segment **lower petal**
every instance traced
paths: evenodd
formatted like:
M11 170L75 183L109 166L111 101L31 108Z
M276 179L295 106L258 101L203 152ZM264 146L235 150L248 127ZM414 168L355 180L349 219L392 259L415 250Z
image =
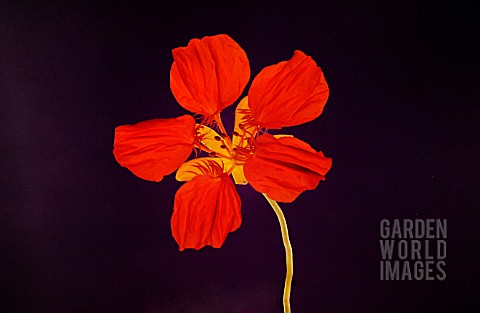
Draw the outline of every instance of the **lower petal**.
M175 196L174 207L174 212L171 220L172 234L179 246L179 250L182 251L187 248L192 248L197 250L209 245L215 248L220 248L223 244L228 234L236 230L240 225L242 220L241 213L241 203L240 198L230 178L226 174L219 177L203 176L197 176L190 181L184 184L177 192Z

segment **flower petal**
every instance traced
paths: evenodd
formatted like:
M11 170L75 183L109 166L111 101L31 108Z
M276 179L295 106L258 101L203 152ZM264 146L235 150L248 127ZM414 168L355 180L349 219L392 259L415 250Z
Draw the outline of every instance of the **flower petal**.
M248 104L248 97L244 97L239 103L236 108L235 113L235 119L234 130L232 140L233 147L238 147L242 148L249 145L249 138L253 139L256 135L258 131L258 127L255 125L249 124L249 120L251 117L251 113Z
M196 176L201 175L205 175L205 169L208 170L210 162L214 162L218 164L220 168L223 168L222 173L228 172L235 164L231 159L225 158L207 157L202 158L198 158L190 160L187 162L183 163L177 171L176 176L177 181L188 181L192 180Z
M203 125L197 125L197 137L200 138L200 142L207 148L216 153L217 156L221 156L228 157L229 153L226 148L228 143L214 130L207 126ZM223 145L225 148L222 148Z
M273 136L278 139L284 137L294 137L293 135L285 134L274 134Z
M243 49L231 38L223 34L200 39L192 39L186 47L177 48L172 51L174 59L170 74L170 83L171 89L178 103L187 110L207 116L213 115L236 101L243 91L250 77L249 61Z
M244 185L248 184L248 182L245 176L243 169L243 165L238 165L240 166L235 166L232 172L232 174L235 184Z
M291 202L297 198L303 191L315 189L320 181L325 179L325 176L331 167L332 162L330 158L325 158L322 152L317 152L306 143L294 137L282 137L278 139L271 135L261 135L255 142L255 152L252 158L246 161L244 168L245 176L250 184L256 191L267 194L271 199L282 202Z
M265 68L257 75L253 81L248 94L249 100L249 106L252 112L254 119L264 127L274 129L302 124L317 118L322 112L329 95L329 90L321 68L316 65L312 58L297 50L289 61L285 61Z
M229 232L235 231L240 225L242 220L241 213L241 200L230 178L226 175L222 175L218 177L203 176L197 176L190 181L184 184L176 193L174 203L174 212L171 220L172 234L179 246L179 250L182 251L187 248L199 249L207 245L217 248L222 246Z
M177 118L165 119L156 119L144 121L133 125L125 125L117 127L115 131L114 148L113 152L116 159L119 164L127 168L134 174L143 179L153 181L161 181L164 176L169 174L176 170L188 157L191 153L194 146L195 130L195 120L190 115L185 115Z

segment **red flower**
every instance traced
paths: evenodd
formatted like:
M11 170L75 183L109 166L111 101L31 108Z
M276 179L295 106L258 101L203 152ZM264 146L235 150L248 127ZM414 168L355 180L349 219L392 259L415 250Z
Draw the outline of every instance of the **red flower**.
M173 217L171 221L172 233L181 250L188 248L200 249L206 245L220 248L229 232L237 229L241 225L240 199L229 176L231 174L237 184L250 184L256 190L277 201L291 202L304 191L314 189L330 169L331 159L316 151L306 143L291 136L274 136L263 133L267 130L297 125L313 120L321 114L330 93L322 71L311 58L296 50L292 59L267 67L259 73L253 81L247 97L238 104L235 115L235 126L232 138L228 136L220 117L220 112L235 101L240 96L250 77L249 63L246 54L236 42L225 34L191 40L187 47L173 49L174 61L170 72L172 92L180 105L191 112L203 115L202 123L195 126L192 118L187 115L176 119L147 121L131 126L121 126L116 129L114 152L117 161L141 178L158 181L178 168L176 178L187 182L176 192ZM198 158L185 162L194 147L208 153L208 157ZM216 125L221 133L209 128L206 124Z

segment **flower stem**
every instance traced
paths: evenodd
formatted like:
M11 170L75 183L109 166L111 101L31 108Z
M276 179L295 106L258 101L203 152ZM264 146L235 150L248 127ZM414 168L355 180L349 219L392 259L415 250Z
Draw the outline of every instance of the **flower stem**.
M264 193L263 194L264 196L269 203L271 205L277 216L280 224L283 242L285 247L286 259L286 274L284 291L283 298L284 313L291 313L290 304L290 298L291 286L293 275L293 256L292 247L289 238L287 224L284 216L282 211L277 202L271 199Z

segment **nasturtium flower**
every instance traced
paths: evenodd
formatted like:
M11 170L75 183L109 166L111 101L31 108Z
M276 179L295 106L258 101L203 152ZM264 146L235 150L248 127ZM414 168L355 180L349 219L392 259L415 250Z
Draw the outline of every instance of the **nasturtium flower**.
M229 233L237 229L242 222L241 201L230 175L236 184L249 184L257 191L267 195L270 199L281 202L293 202L303 191L315 189L324 178L332 164L331 160L302 140L289 135L270 135L267 130L298 125L314 120L321 114L329 95L329 89L322 71L312 58L300 51L295 51L292 59L264 68L254 79L247 96L239 101L235 113L234 130L230 138L220 118L221 111L238 100L250 78L249 62L246 53L233 39L226 35L218 35L191 40L187 46L172 50L174 60L170 74L170 87L175 98L181 106L201 118L196 124L192 116L186 115L173 119L158 119L117 127L115 132L114 153L116 160L138 177L148 180L159 181L165 176L175 171L177 180L186 182L175 194L173 215L171 221L172 233L181 250L188 248L199 249L207 245L217 248L221 247ZM194 150L196 157L187 161ZM204 158L198 152L208 154Z

